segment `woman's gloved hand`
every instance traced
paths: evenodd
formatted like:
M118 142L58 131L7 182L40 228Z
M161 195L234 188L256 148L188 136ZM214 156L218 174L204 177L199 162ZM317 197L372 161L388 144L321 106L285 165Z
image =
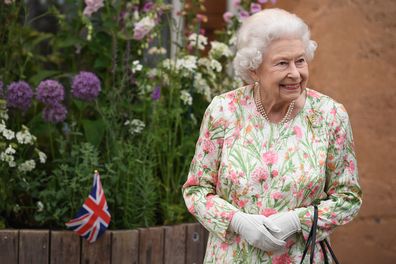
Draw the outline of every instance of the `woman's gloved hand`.
M282 212L269 216L269 218L276 226L280 228L280 232L272 232L273 235L278 239L282 240L286 240L292 235L297 232L301 231L301 226L299 218L295 212L293 211L289 211L287 212Z
M262 215L247 214L242 212L237 212L233 217L230 225L230 229L236 233L240 234L248 243L264 251L271 252L280 250L284 248L287 242L276 238L273 234L277 234L280 230L270 219Z

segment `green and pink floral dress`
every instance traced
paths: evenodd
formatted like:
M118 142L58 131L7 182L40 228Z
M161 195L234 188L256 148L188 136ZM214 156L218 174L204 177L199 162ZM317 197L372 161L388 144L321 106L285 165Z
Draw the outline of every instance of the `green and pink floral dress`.
M348 223L358 212L361 205L361 190L359 185L352 133L348 115L344 107L330 98L311 89L307 89L307 98L303 108L294 119L283 125L268 123L257 110L254 100L252 86L246 86L213 98L204 115L194 157L192 161L187 181L183 187L183 194L188 209L210 233L204 263L299 263L313 219L313 204L318 204L319 214L317 240L319 241L329 236L335 227ZM295 210L299 216L303 230L288 240L286 253L277 256L251 246L238 235L228 230L231 218L239 210L251 214L261 214L267 216L283 211ZM319 244L316 248L315 263L323 263L323 256ZM305 263L309 263L308 255Z

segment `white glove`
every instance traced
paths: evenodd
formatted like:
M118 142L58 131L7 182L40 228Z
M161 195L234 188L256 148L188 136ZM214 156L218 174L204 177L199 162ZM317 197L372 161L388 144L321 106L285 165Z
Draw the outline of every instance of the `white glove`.
M258 215L248 214L241 212L237 212L233 217L230 226L231 231L233 231L239 234L250 244L264 251L271 252L280 250L286 246L286 242L278 239L272 235L270 231L271 231L275 234L281 230L268 218L262 215Z
M289 211L287 212L282 212L269 216L269 217L276 226L280 228L280 232L272 232L273 235L277 238L281 240L286 240L292 235L297 232L301 231L301 224L299 218L295 212L293 211Z

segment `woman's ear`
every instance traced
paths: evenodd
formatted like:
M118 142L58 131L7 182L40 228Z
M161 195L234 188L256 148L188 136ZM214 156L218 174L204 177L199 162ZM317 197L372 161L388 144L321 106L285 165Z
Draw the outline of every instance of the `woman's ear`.
M252 80L257 81L258 79L257 70L249 70L249 76L250 76Z

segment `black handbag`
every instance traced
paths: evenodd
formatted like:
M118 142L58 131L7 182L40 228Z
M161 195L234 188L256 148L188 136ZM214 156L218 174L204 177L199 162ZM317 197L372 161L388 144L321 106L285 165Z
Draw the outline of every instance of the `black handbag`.
M311 264L313 264L315 250L316 242L316 234L318 218L318 209L316 205L314 205L314 220L307 240L300 264L302 264L308 251L309 247L311 248L310 261ZM325 239L319 242L321 248L324 255L325 264L329 264L327 256L326 246L336 264L340 264L336 257L327 239Z

